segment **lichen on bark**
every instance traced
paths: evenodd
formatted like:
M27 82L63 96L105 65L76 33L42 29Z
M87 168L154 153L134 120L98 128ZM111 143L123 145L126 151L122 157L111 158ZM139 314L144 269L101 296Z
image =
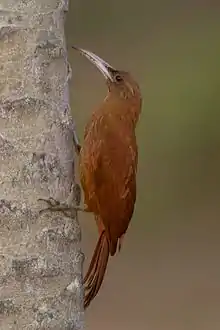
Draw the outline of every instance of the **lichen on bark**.
M47 198L51 196L63 202L76 191L74 172L73 136L74 126L70 111L68 83L72 73L68 64L64 30L65 13L68 8L68 2L60 0L2 0L0 6L0 260L0 329L37 329L83 329L83 319L82 270L83 257L79 245L81 238L77 217L72 219L58 213L38 213L43 204L36 201L39 197Z

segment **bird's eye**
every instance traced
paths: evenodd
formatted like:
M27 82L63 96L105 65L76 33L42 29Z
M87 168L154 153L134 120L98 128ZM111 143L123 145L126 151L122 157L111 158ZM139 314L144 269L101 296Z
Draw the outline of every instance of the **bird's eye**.
M115 76L115 81L117 82L121 82L123 80L121 76L118 74Z

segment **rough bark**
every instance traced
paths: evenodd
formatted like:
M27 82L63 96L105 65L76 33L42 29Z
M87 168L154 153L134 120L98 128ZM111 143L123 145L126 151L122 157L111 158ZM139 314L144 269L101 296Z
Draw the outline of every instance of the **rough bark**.
M36 200L41 197L46 198L51 196L58 200L65 201L70 195L74 197L74 175L73 132L74 126L71 117L69 104L68 83L71 73L68 63L64 32L64 18L69 4L63 0L1 0L0 5L0 260L0 329L33 329L82 329L83 320L82 273L82 254L80 248L80 229L77 219L66 218L63 214L46 212L39 216L39 211L44 205Z

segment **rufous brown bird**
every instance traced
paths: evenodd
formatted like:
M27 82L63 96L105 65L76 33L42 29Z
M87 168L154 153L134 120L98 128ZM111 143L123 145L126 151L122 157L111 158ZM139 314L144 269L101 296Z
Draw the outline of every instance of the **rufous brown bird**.
M84 194L85 212L91 212L94 214L99 234L99 238L89 267L84 279L84 307L87 308L98 292L103 281L109 257L109 255L114 256L117 250L120 250L123 238L126 232L133 214L136 198L136 177L138 157L138 149L136 139L135 130L141 109L142 100L139 85L128 72L117 70L92 52L73 46L73 48L77 50L91 61L101 72L104 76L107 84L108 90L107 95L98 108L93 113L85 128L83 146L80 146L76 137L75 143L79 156L79 161L80 179ZM58 208L55 202L54 210L66 209L65 206Z

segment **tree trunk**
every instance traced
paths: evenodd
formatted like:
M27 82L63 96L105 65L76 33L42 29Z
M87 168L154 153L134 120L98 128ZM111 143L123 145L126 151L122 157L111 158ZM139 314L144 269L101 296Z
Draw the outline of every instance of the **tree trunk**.
M82 255L79 245L80 241L80 229L77 219L71 219L59 213L46 212L39 216L39 209L45 206L36 199L53 197L64 202L70 195L74 196L73 133L74 128L69 105L68 83L71 73L67 60L67 54L64 33L64 17L69 5L63 0L1 0L0 5L0 260L0 329L32 329L82 329L83 322Z

